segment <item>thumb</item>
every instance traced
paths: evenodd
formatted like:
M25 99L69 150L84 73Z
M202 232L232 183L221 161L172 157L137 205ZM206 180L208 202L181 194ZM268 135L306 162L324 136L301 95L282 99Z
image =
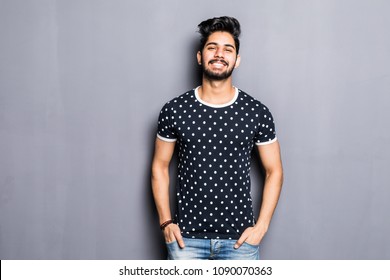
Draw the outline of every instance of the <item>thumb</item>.
M234 246L234 249L238 249L244 242L246 238L242 236L236 241L236 242Z
M248 229L245 229L243 233L242 233L240 237L236 242L234 246L234 249L238 249L243 244L250 234L250 228L246 228Z
M175 238L180 248L183 249L185 246L185 244L181 234L180 229L177 225L174 226L176 226L173 232Z
M184 240L183 239L180 233L177 237L176 235L176 240L180 248L183 249L185 246Z

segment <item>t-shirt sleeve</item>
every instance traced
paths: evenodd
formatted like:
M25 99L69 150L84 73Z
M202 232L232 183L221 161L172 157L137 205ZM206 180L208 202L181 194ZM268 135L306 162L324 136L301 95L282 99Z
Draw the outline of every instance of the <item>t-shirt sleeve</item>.
M276 141L277 140L274 121L273 117L271 113L267 107L265 105L261 104L260 106L259 121L258 129L257 133L255 137L255 144L258 145L265 145L270 144Z
M165 141L169 142L173 142L177 140L177 136L174 124L174 116L172 111L173 109L169 106L168 102L162 109L159 116L158 123L158 128L157 137L162 140Z

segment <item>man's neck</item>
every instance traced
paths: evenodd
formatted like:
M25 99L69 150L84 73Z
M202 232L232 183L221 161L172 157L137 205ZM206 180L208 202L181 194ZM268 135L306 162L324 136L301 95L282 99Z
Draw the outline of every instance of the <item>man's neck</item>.
M235 90L232 84L232 79L230 78L225 80L219 81L211 81L207 79L203 78L202 85L198 90L199 97L203 100L208 103L217 105L219 104L223 104L227 103L232 100L235 94Z

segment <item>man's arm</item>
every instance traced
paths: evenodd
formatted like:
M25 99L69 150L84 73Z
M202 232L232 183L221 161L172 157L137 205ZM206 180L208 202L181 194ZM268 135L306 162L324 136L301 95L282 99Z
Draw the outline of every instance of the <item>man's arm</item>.
M160 139L156 138L154 155L152 165L152 174L151 178L152 188L154 198L159 217L160 224L172 219L170 208L169 196L169 165L173 155L175 146L175 142L167 142ZM164 235L166 242L172 242L176 239L180 247L184 248L184 242L183 242L179 227L175 224L169 224L164 230Z
M270 223L279 198L283 181L283 172L280 153L280 147L278 141L271 144L258 146L259 155L265 170L265 179L262 203L258 219L254 227L250 227L245 230L240 237L235 246L236 249L241 246L244 242L251 244L259 244L263 238L267 231Z

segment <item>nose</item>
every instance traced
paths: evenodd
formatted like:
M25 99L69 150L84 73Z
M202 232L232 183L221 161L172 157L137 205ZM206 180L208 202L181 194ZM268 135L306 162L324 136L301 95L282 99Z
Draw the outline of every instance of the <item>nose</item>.
M219 47L216 49L215 55L214 56L219 58L223 58L223 49Z

